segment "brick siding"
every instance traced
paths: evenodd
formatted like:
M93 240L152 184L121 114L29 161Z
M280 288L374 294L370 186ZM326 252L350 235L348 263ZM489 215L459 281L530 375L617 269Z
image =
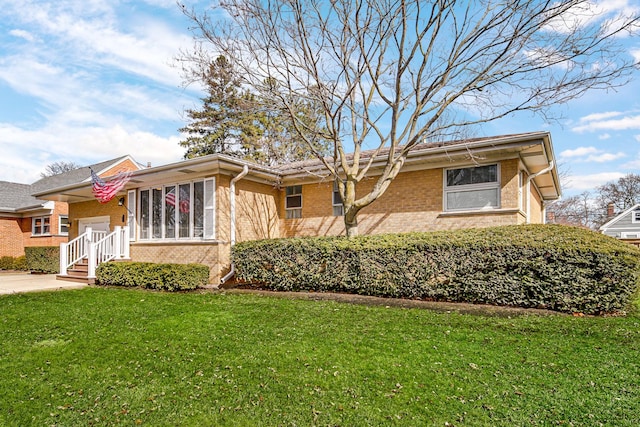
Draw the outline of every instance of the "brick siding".
M519 194L518 178L519 164L518 159L500 161L501 191L501 208L509 210L506 212L494 211L453 214L448 213L443 215L443 169L433 169L400 173L380 198L360 211L358 218L358 226L361 234L373 234L403 232L446 230L452 229L517 224L523 220L522 213L518 212ZM303 206L301 219L283 220L284 233L287 237L300 236L331 235L344 235L344 225L343 218L333 216L331 200L333 188L333 182L324 182L302 185ZM376 181L376 177L364 179L359 185L357 195L359 197L372 189ZM284 201L281 201L280 216L284 218ZM532 209L540 207L532 203ZM284 189L280 198L284 200Z

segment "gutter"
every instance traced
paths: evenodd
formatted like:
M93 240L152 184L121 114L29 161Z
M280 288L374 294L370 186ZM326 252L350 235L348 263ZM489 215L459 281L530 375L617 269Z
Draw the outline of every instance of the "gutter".
M246 176L249 170L248 165L245 164L241 172L235 177L230 181L230 248L232 249L236 242L236 211L235 188L235 184L241 179ZM221 278L220 285L222 285L235 275L235 263L231 262L230 270L225 276Z
M545 174L553 170L555 164L554 160L550 160L549 166L539 171L534 174L527 177L527 191L529 191L531 181L537 177L541 175ZM526 221L527 225L530 222L531 199L528 195L528 201ZM541 199L542 209L542 221L544 225L546 222L546 214L545 201Z

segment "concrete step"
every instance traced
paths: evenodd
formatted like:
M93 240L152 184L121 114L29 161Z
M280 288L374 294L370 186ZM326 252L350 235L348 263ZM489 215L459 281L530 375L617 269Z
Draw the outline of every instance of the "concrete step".
M90 279L85 276L79 276L63 275L59 274L55 276L57 280L59 280L72 282L88 284L95 284L95 280L94 278Z

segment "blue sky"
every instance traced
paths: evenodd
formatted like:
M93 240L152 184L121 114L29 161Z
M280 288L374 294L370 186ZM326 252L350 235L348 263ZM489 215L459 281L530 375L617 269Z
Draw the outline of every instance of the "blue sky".
M199 106L201 94L196 87L182 88L179 70L171 65L175 56L192 45L189 23L173 0L0 0L0 180L28 183L37 180L48 164L58 161L70 161L85 165L129 154L142 163L163 164L180 160L184 151L178 144L181 138L178 129L185 125L183 110ZM557 106L555 112L566 116L559 124L550 124L539 118L524 114L486 125L475 133L480 136L547 130L551 132L556 156L570 173L564 190L566 195L578 193L630 173L640 173L640 71L626 87L606 92L592 92L570 104ZM601 6L608 9L640 7L640 0L606 0ZM630 53L640 60L640 38L625 40ZM194 1L189 3L200 7L210 2Z

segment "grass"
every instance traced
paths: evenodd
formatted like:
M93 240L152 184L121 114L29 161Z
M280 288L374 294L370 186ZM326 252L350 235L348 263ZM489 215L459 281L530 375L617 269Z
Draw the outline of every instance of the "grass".
M566 316L495 317L376 306L360 306L327 301L293 300L261 296L217 293L168 294L131 290L89 288L84 290L1 296L0 305L0 426L148 425L153 426L376 426L380 425L483 426L569 425L580 426L637 426L640 420L640 317L612 318L578 318Z

